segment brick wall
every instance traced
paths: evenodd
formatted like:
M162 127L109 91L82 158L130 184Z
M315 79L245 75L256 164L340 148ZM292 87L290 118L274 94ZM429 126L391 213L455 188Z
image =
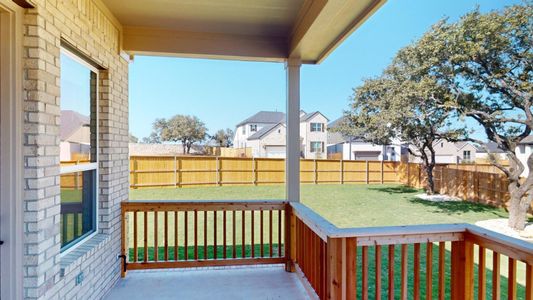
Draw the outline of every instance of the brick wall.
M119 56L120 28L104 15L92 0L36 0L36 8L26 10L24 21L24 105L24 227L24 297L31 299L88 299L101 298L119 278L120 263L116 256L120 253L120 202L128 198L128 63ZM100 172L99 181L99 233L82 246L64 256L60 254L59 126L60 114L60 43L67 43L104 69L100 72L99 89L99 116L100 120L99 151ZM81 271L85 275L82 284L76 284L76 277Z

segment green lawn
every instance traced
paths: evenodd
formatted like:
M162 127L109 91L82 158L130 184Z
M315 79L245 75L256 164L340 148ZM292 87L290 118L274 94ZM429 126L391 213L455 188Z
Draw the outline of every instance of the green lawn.
M452 223L464 222L471 223L481 220L507 217L505 210L468 202L456 202L432 203L414 198L422 191L397 185L302 185L301 192L302 202L337 226L344 227L385 226L417 224ZM285 195L284 186L244 186L242 187L218 187L167 189L148 189L130 190L130 200L242 200L283 199Z
M446 223L474 223L480 220L508 217L505 210L468 202L454 202L434 203L418 200L415 195L422 192L419 190L396 185L302 185L302 202L339 227L356 227ZM285 191L284 186L262 186L256 187L245 186L241 187L218 187L167 189L143 189L130 191L130 200L242 200L283 199ZM374 260L374 247L369 247L370 298L374 297L372 281L375 275ZM241 216L236 214L236 223L237 257L241 256ZM382 287L386 287L387 274L387 248L383 247ZM491 278L491 253L487 252L487 282L488 286L487 295L490 296ZM409 245L409 289L412 290L413 262L412 245ZM395 256L395 278L399 280L400 264L400 247L396 247ZM522 284L525 280L525 264L518 263L518 282ZM199 213L198 220L200 230L198 239L203 245L203 215ZM218 216L218 256L221 256L221 217ZM502 297L506 297L507 289L507 278L502 275L501 282ZM421 247L421 268L425 271L425 245ZM208 257L212 258L213 252L212 239L208 237ZM525 293L523 285L518 284L518 299L523 299ZM502 257L501 274L506 276L507 260ZM249 256L251 240L248 234L245 252ZM188 255L190 259L193 252L191 235L190 233ZM227 243L231 245L232 228L228 226ZM159 236L162 236L163 218L159 216ZM153 258L154 247L149 247L148 252L149 259ZM179 257L184 258L184 247L178 247ZM449 244L447 250L447 274L449 274ZM164 257L160 239L159 257ZM199 257L203 258L203 247L199 246ZM421 286L425 287L425 278L423 270ZM434 278L434 295L436 295L436 272ZM398 297L400 288L398 281L395 288ZM212 220L208 220L208 228L213 228ZM438 247L434 247L434 257L437 257ZM256 243L258 238L258 229L255 225ZM142 228L143 219L139 218L139 228ZM170 249L169 257L173 257L174 249ZM189 228L192 228L192 218L189 217ZM358 275L358 285L361 286L361 277ZM149 217L148 222L153 225L153 218ZM139 249L139 258L142 258L142 249ZM178 243L183 246L183 236ZM422 287L421 294L425 297L425 291ZM361 252L359 248L358 255L361 262ZM227 221L232 220L230 214ZM251 218L247 216L247 224ZM142 232L138 232L142 240ZM229 246L228 255L232 251ZM276 233L273 240L277 241ZM171 226L169 235L173 232ZM437 272L436 264L433 269ZM276 243L273 248L277 249Z

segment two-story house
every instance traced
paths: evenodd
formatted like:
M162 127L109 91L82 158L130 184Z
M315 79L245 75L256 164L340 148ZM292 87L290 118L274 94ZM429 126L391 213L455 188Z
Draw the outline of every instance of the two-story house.
M237 124L234 138L233 147L238 148L242 148L247 147L252 148L252 156L259 157L284 158L286 149L286 137L285 114L281 112L261 111ZM325 148L327 140L327 125L328 119L320 112L307 113L301 110L300 119L300 128L301 156L304 158L326 158Z
M433 148L435 152L435 162L439 164L473 163L476 161L477 151L477 147L471 143L467 142L451 142L444 139L439 139L433 142ZM421 158L410 155L409 160L411 162L421 162ZM417 151L413 149L413 151Z

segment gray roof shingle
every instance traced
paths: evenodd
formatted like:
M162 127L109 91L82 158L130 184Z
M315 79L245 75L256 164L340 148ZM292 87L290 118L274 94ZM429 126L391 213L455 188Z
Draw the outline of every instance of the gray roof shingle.
M262 128L258 131L249 137L248 140L256 140L261 138L272 130L276 128L278 125L282 125L284 123L279 123L267 125Z
M237 124L237 128L238 127L245 124L252 123L274 124L276 124L284 121L285 119L285 113L281 112L263 111L259 112Z

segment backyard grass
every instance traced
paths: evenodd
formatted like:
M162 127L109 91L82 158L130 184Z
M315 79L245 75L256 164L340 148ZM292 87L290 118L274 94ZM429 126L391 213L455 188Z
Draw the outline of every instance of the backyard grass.
M427 202L414 197L420 190L398 185L303 185L301 191L302 202L339 227L357 227L447 223L474 223L480 220L499 218L505 218L509 215L504 210L480 204L468 202ZM285 192L284 186L264 186L254 187L245 186L241 187L218 187L167 189L143 189L130 191L130 200L250 200L283 199ZM525 265L520 262L517 266L518 283L518 299L524 299ZM373 279L375 275L374 254L374 247L369 247L369 258L370 298L374 297ZM388 277L388 247L382 247L382 286L386 288ZM398 245L395 249L395 294L399 297L400 259L400 249ZM502 269L501 285L502 297L507 297L507 259L502 257L501 271ZM487 251L487 297L491 297L492 276L492 253ZM237 257L241 256L242 238L240 232L241 218L238 213L235 220L236 225ZM409 260L408 264L409 290L413 289L413 246L409 245ZM421 245L421 286L425 287L425 245ZM446 278L449 283L450 265L450 248L447 244L446 259ZM436 281L438 266L434 265L433 295L437 295L437 285ZM202 230L203 214L198 215L200 227L198 240L203 244ZM212 240L208 238L208 259L213 257ZM250 256L251 242L249 234L246 241L246 256ZM148 247L148 260L153 260L154 247ZM191 260L194 249L191 245L190 234L188 256ZM184 246L178 248L180 258L184 259ZM199 257L203 259L203 246L198 247ZM228 245L232 243L231 239L232 233L228 227ZM163 257L164 253L160 243L158 251L159 257ZM358 291L361 292L361 277L358 276ZM438 247L434 246L434 258L438 257ZM169 248L169 257L173 258L174 249ZM219 245L222 226L218 226ZM358 249L358 261L361 262L361 249ZM139 259L142 260L143 249L139 249ZM232 247L228 246L228 257L231 256ZM222 249L220 245L217 256L221 257ZM425 297L425 288L420 291L423 298ZM277 235L275 231L273 242L277 242ZM142 226L143 219L139 217L139 226ZM212 224L209 220L207 228L213 228ZM149 217L148 222L153 224L153 220ZM254 231L259 231L256 224ZM183 245L182 238L178 244ZM251 218L247 217L247 224ZM278 245L274 243L274 250ZM130 257L134 253L130 250ZM161 222L159 228L163 227ZM256 244L256 254L258 249Z
M413 196L422 192L419 190L398 185L302 185L301 192L301 201L334 224L339 227L360 227L447 223L474 223L481 220L500 218L506 218L508 215L505 210L470 202L447 202L435 203L421 200ZM148 189L130 190L130 200L244 200L283 199L285 195L285 186L261 186L255 187L243 186L241 187L218 187L167 189Z

